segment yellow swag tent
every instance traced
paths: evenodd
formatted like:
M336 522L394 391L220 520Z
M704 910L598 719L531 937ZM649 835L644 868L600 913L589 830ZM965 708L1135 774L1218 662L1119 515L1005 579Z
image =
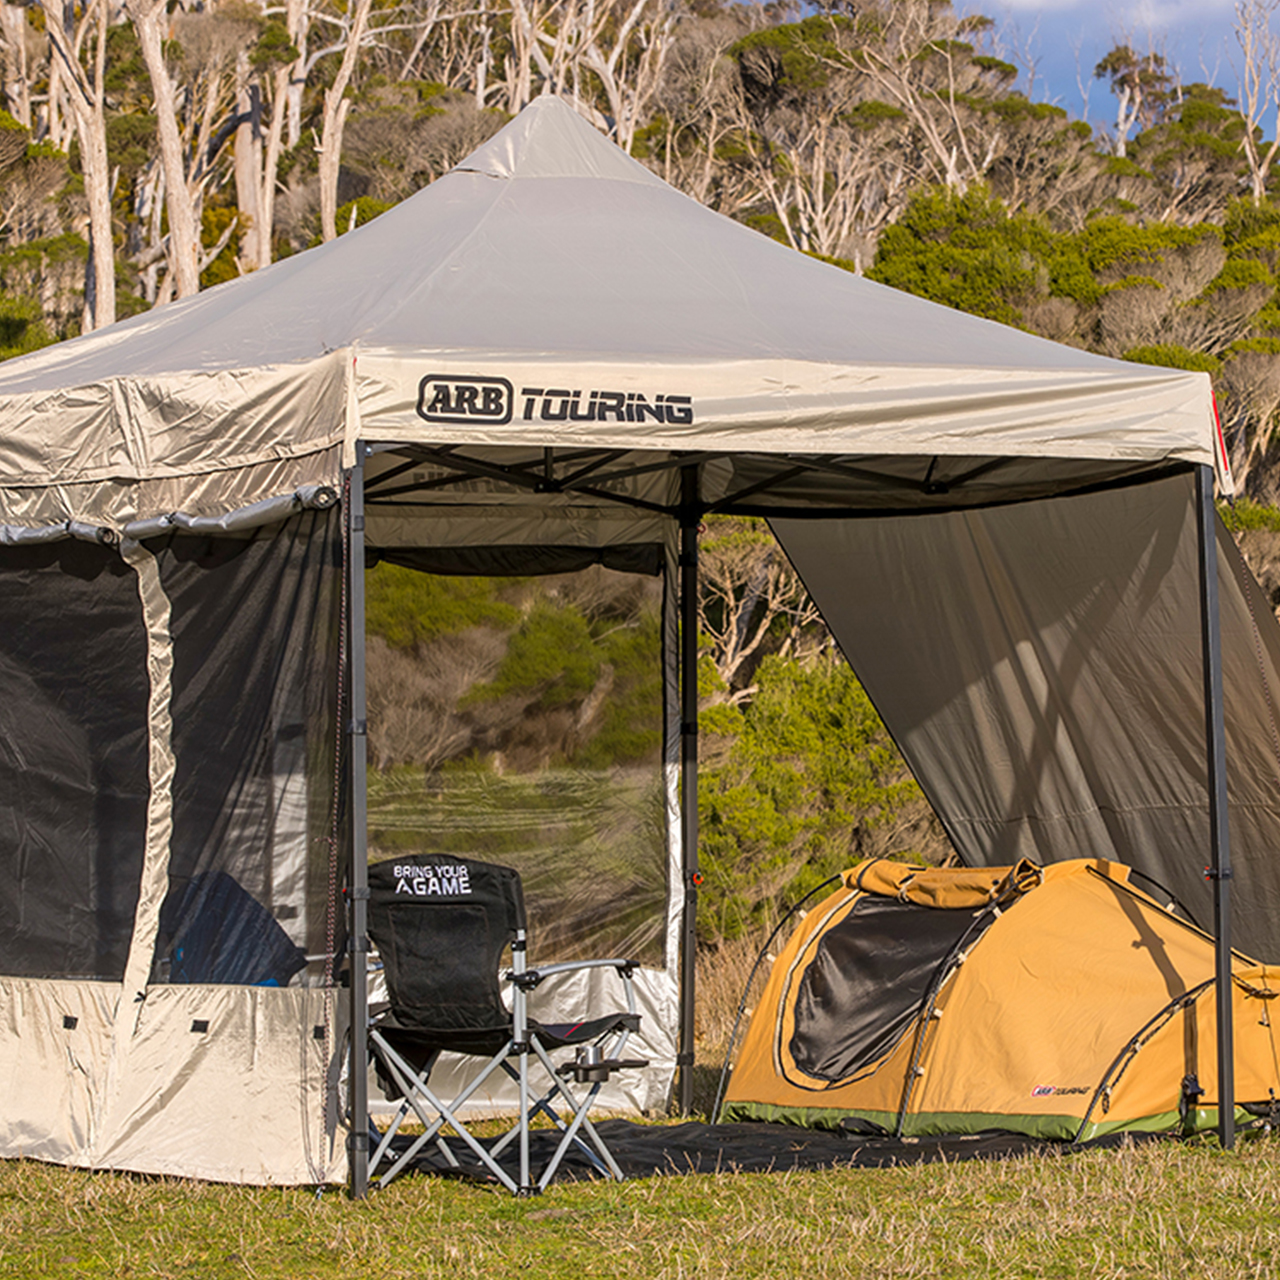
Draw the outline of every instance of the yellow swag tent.
M841 887L808 913L774 966L728 1089L724 1118L778 1120L871 1133L910 1135L975 1132L997 1128L1049 1139L1086 1140L1116 1131L1211 1130L1218 1122L1213 939L1135 883L1127 866L1093 859L997 868L924 869L882 860L860 864L843 874ZM1280 972L1236 953L1232 958L1235 1092L1240 1114L1270 1114L1280 1087L1280 1065L1272 1019Z

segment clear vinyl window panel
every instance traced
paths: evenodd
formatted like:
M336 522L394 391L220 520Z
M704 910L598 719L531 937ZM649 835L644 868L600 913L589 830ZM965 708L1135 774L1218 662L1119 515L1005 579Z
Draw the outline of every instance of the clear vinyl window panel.
M136 575L113 548L69 540L32 547L0 549L0 872L6 889L0 897L0 974L120 980L123 975L139 893L148 804L147 649Z
M648 557L644 572L626 572L596 564L571 572L537 574L537 554L529 559L536 576L448 576L382 563L367 574L370 858L373 862L417 853L454 854L515 867L523 881L535 961L615 954L662 966L667 905L667 838L663 760L662 580L656 555Z
M335 891L347 854L338 808L342 782L337 741L340 664L341 546L337 510L309 512L246 536L209 538L181 534L154 544L171 610L173 653L173 822L168 891L163 905L152 973L153 982L255 985L320 985L333 982L342 929Z

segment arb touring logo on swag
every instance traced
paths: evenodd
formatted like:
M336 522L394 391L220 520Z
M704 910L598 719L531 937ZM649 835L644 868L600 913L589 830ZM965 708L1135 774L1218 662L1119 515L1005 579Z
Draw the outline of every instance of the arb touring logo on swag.
M450 425L501 425L510 422L517 403L522 421L642 423L648 421L673 425L690 425L694 421L692 397L686 395L575 388L522 387L517 398L510 380L496 377L468 377L434 374L421 379L416 413L427 422Z

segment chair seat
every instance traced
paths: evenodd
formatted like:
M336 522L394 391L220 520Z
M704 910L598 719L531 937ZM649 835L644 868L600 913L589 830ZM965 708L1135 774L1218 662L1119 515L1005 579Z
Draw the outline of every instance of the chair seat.
M431 1054L444 1051L491 1057L512 1039L512 1027L509 1021L505 1026L491 1027L437 1029L400 1021L391 1010L370 1024L384 1034L389 1043L410 1060L424 1059Z
M603 1035L625 1030L635 1033L639 1032L640 1016L621 1012L617 1012L597 1018L573 1023L543 1023L531 1022L531 1029L545 1048L553 1049L590 1043Z
M423 1061L432 1052L454 1052L478 1055L493 1055L511 1040L511 1027L451 1029L443 1030L404 1024L389 1010L372 1023L394 1047L412 1061L418 1059ZM603 1016L583 1021L562 1023L541 1023L530 1020L530 1030L548 1050L590 1043L603 1035L625 1030L639 1032L640 1016L622 1012L614 1012Z

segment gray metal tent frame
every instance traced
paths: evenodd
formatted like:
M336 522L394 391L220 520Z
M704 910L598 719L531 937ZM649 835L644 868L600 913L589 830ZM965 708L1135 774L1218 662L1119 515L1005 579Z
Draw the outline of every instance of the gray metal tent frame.
M634 452L600 448L529 448L529 458L507 464L473 456L461 445L358 442L344 479L347 593L350 769L348 773L351 864L348 883L351 1040L349 1190L354 1199L368 1195L368 1080L364 1059L369 1021L367 994L368 916L366 637L365 632L365 507L485 477L533 494L579 494L597 501L615 502L673 517L679 524L679 626L680 784L682 883L679 971L678 1107L683 1115L692 1109L698 887L698 772L697 607L699 587L698 530L707 514L868 517L919 510L921 494L933 500L925 511L968 505L965 485L989 477L1014 458L961 460L961 470L944 480L938 476L939 457L910 459L915 474L884 470L882 460L827 454L734 454L735 460L751 456L765 466L766 476L710 502L702 497L701 470L706 463L726 456L720 451L671 452L637 464ZM1198 541L1202 665L1204 682L1210 861L1203 874L1212 882L1217 1002L1217 1059L1220 1100L1235 1098L1231 1006L1231 867L1228 814L1224 695L1212 466L1172 462L1167 468L1142 467L1142 478L1194 470ZM796 507L769 501L770 491L814 472L883 493L882 504ZM611 490L609 483L657 471L679 471L679 503L667 507ZM364 462L375 453L391 452L405 460L367 482ZM1219 1105L1218 1138L1223 1149L1234 1146L1234 1107ZM1086 485L1006 501L1045 501L1098 487ZM445 471L429 480L401 479L426 461ZM915 502L896 508L891 494L909 491ZM1105 482L1105 488L1130 483L1124 479Z

